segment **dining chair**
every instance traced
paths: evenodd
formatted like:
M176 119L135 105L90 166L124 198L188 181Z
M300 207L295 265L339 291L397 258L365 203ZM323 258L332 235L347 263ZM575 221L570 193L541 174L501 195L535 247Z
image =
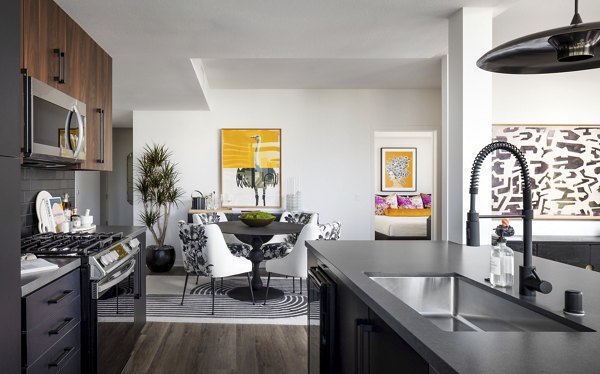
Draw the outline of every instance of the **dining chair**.
M238 257L247 257L252 247L249 245L240 241L234 234L222 234L231 253ZM220 222L228 222L226 215L222 212L207 212L205 213L198 213L192 214L192 219L194 224L205 225ZM223 289L223 280L221 277L221 292ZM199 276L197 276L196 285L198 284Z
M224 222L228 222L227 216L222 212L208 212L204 213L198 213L192 214L193 223L205 225L213 223ZM243 242L238 239L235 235L231 234L223 234L225 239L226 243L231 244L229 243L243 244Z
M266 270L268 274L265 298L263 305L266 305L270 283L271 273L283 275L300 278L300 284L302 284L302 278L307 276L307 255L306 240L317 240L321 234L319 227L315 224L306 224L300 233L296 242L286 254L279 258L272 259L266 262ZM288 247L292 244L286 243ZM302 293L302 287L299 292Z
M292 212L287 211L283 212L279 221L283 222L299 224L317 224L319 215L315 212ZM277 243L288 243L293 246L297 239L299 234L283 234L281 235L275 235L268 241L263 244L263 246L272 244ZM277 257L268 257L275 254L270 252L265 254L265 259L275 258ZM287 248L283 247L285 248L279 248L278 254L279 253ZM269 247L270 250L277 249L277 246L273 247Z
M189 224L179 220L179 236L182 247L184 268L186 272L186 277L181 302L182 306L190 273L194 273L198 276L211 277L212 309L211 314L214 315L215 279L246 273L251 293L253 304L255 303L253 292L250 281L250 273L252 269L252 263L248 260L244 258L234 256L230 251L224 239L220 228L216 225L207 225Z

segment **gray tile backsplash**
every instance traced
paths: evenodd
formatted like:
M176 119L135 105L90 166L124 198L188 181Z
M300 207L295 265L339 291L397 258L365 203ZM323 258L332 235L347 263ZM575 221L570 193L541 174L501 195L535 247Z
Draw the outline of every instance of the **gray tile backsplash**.
M75 171L44 169L22 167L21 172L21 189L22 193L21 208L21 236L28 236L38 232L37 227L38 222L35 207L35 202L38 191L46 190L53 196L61 196L65 193L69 194L71 203L74 203L75 191Z

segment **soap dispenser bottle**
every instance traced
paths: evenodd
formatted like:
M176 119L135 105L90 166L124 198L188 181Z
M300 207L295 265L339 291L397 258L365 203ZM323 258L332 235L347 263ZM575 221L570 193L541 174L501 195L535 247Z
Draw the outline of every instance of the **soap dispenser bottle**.
M495 287L512 287L514 283L514 253L512 249L507 246L505 236L512 236L514 233L514 229L509 224L508 219L503 219L501 225L496 228L496 232L499 237L496 245L492 247L490 261L490 283Z

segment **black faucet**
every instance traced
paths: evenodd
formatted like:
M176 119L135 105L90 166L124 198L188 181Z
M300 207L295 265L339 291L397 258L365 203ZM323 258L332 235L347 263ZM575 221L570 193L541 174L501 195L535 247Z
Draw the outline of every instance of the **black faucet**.
M470 195L470 209L467 215L466 229L467 243L468 246L480 246L479 218L521 218L523 222L523 240L524 244L523 265L519 267L519 294L527 296L535 296L537 291L546 294L552 291L552 286L549 282L541 280L532 264L532 224L533 216L531 186L529 179L529 175L527 161L524 156L516 146L507 142L494 142L484 147L478 154L474 161L471 172L470 187L469 191ZM481 216L477 213L475 208L478 191L478 182L481 165L487 156L495 150L504 150L510 152L517 160L521 169L523 201L523 209L521 215L491 215Z

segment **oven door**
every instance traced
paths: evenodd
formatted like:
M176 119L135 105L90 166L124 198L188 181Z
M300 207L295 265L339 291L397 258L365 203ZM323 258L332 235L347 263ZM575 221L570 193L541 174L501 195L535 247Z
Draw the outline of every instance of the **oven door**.
M25 134L24 155L33 160L61 163L71 163L84 161L86 157L85 124L86 108L85 104L40 81L30 77L25 77L26 99Z
M134 313L134 296L133 289L135 280L134 275L136 260L132 259L117 269L108 276L97 282L96 289L93 296L95 305L97 323L96 338L96 351L95 363L91 366L97 369L96 373L106 374L121 373L129 358L135 344ZM103 304L103 308L98 308L99 304Z
M337 353L335 335L335 319L336 287L335 283L330 279L320 267L311 267L308 272L308 288L309 292L308 297L308 358L309 374L319 374L336 373Z

